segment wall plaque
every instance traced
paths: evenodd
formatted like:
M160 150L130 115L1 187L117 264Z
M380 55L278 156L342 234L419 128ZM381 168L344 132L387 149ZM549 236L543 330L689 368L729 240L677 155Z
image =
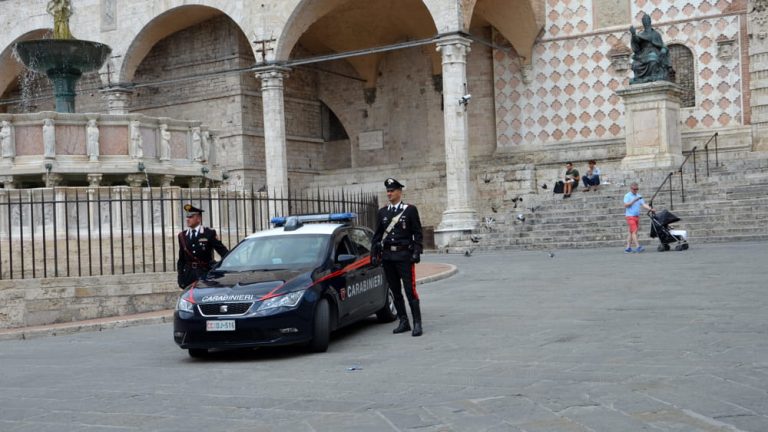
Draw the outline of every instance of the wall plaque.
M630 7L630 0L593 0L594 26L595 29L619 26L627 26L631 24Z
M383 148L383 132L380 130L376 131L371 131L363 132L359 133L358 137L359 149L362 150L374 150Z

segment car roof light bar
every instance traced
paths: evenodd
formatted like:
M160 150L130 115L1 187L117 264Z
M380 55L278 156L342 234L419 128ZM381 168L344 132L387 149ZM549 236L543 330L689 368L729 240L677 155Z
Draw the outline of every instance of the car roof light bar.
M290 220L290 223L299 225L292 229L298 228L302 224L306 222L349 222L357 218L357 214L353 212L347 212L343 213L339 213L317 214L282 217L273 217L270 222L277 227L285 226L287 230ZM294 219L297 222L293 222Z

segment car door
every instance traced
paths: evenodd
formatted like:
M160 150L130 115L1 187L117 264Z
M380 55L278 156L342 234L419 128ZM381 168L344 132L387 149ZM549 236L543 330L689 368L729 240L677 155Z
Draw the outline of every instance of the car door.
M366 287L364 304L361 306L367 315L377 311L386 304L387 292L387 286L384 275L383 268L379 266L374 266L369 263L357 269L358 274L357 278L360 284ZM358 256L358 260L366 259L370 254L373 232L360 227L356 227L349 230L349 237L355 247Z
M340 321L346 321L358 313L361 305L361 298L359 290L358 277L359 276L353 265L346 265L339 263L339 258L343 255L351 255L356 256L356 251L346 231L342 231L335 239L333 252L334 272L341 272L338 278L342 285L338 289L338 297L340 300Z

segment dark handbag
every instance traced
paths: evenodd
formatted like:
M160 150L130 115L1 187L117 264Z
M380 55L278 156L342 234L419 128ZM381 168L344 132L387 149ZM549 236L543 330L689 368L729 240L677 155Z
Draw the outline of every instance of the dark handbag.
M553 193L555 194L559 194L564 192L564 182L559 180L559 181L556 182L553 189Z

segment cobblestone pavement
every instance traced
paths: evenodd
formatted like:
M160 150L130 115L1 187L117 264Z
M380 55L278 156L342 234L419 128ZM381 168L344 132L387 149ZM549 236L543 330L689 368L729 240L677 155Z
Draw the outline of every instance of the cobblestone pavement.
M392 324L380 325L372 320L337 333L327 354L309 354L290 348L223 353L205 361L194 361L174 345L169 323L0 342L0 431L372 431L525 431L529 432L640 431L768 431L768 243L696 245L686 252L623 254L620 249L554 251L554 257L540 251L474 255L430 255L425 260L458 265L459 273L447 279L419 286L425 320L425 333L422 338L391 334Z

